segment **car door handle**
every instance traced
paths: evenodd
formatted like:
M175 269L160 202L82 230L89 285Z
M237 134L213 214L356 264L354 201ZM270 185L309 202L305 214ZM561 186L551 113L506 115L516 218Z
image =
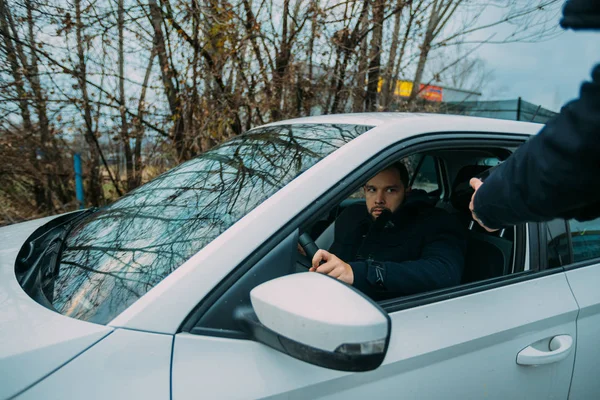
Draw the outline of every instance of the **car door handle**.
M549 351L545 351L529 346L519 352L517 356L517 364L529 366L548 364L560 361L568 357L571 351L573 343L573 338L569 335L559 335L552 338L549 344Z

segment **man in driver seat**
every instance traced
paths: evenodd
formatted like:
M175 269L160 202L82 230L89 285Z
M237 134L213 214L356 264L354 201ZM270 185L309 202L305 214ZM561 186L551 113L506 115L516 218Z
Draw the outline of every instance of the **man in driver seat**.
M408 173L403 163L398 162L379 172L364 185L366 208L360 204L348 207L336 220L334 241L329 251L321 249L315 253L310 270L326 274L352 285L375 300L387 299L449 287L460 284L463 269L466 246L466 232L456 217L432 205L425 191L408 189Z

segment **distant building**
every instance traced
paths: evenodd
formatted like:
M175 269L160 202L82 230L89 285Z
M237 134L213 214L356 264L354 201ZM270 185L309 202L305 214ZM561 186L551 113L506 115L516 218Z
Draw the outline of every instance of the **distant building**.
M554 117L557 113L534 104L525 101L520 98L511 100L503 100L481 101L481 93L437 85L427 85L421 84L420 87L419 97L431 102L441 103L440 112L451 114L455 114L521 121L533 122L545 124L550 119ZM394 94L402 98L408 98L413 88L413 83L409 81L403 81L401 80L396 83Z
M418 96L419 97L432 102L453 102L478 101L482 93L447 87L439 85L432 85L420 84ZM413 90L413 81L398 80L393 94L402 98L408 98ZM378 90L379 92L381 88L381 81Z

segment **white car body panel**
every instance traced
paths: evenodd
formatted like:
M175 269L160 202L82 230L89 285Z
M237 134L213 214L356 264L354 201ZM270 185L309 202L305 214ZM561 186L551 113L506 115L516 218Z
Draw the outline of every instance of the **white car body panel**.
M170 364L173 338L169 335L163 335L117 329L99 343L59 370L18 397L19 400L54 400L75 399L97 400L113 399L165 400L170 398Z
M207 294L232 270L300 211L316 201L336 183L380 151L404 139L427 133L458 132L496 133L532 135L538 132L542 125L519 122L457 116L390 114L359 114L347 116L322 116L293 120L297 123L319 122L324 123L361 123L368 125L369 121L378 123L377 127L366 132L319 162L272 196L241 219L168 276L112 321L109 326L163 333L175 334L182 322L203 297Z
M599 398L600 392L600 345L600 263L565 272L580 309L577 324L577 354L575 362L574 372L570 395L572 400Z
M0 252L0 399L8 398L27 388L31 384L43 378L100 340L113 330L109 327L85 322L66 317L47 309L30 298L20 286L15 277L15 260L24 241L39 227L57 217L49 217L0 228L0 242L2 246Z
M384 364L374 371L358 374L328 370L299 361L255 342L202 336L184 333L176 334L173 363L173 400L194 400L200 392L207 398L247 399L252 398L312 399L321 398L332 399L395 398L418 399L565 399L568 395L575 351L562 361L544 366L528 367L516 365L517 354L532 343L561 334L570 335L574 340L576 333L575 322L578 309L563 272L552 275L427 305L391 313L392 335ZM231 376L237 377L233 386Z

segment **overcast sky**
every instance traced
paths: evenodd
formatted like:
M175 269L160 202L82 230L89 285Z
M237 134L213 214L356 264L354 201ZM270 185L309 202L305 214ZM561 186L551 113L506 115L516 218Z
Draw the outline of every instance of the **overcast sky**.
M482 58L493 72L493 81L483 91L485 99L513 99L520 96L525 100L557 112L562 104L578 96L580 85L582 81L590 79L591 70L596 63L600 63L600 33L564 31L558 37L539 43L517 43L498 45L486 45L478 50L478 56Z

